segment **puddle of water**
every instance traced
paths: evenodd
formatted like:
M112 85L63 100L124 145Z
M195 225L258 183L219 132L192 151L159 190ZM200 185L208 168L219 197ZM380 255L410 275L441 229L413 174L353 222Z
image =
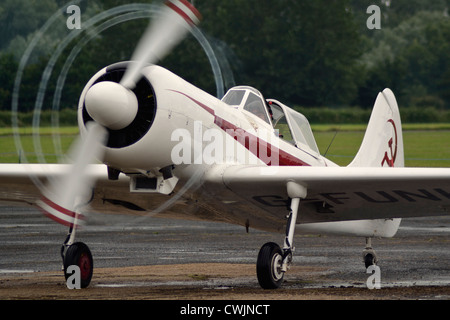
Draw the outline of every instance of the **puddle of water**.
M33 273L36 271L27 269L23 270L9 269L0 269L0 274L14 274L29 273Z

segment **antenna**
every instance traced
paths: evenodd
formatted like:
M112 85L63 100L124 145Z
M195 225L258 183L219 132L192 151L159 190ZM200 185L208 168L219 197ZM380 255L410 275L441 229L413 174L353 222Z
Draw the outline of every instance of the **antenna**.
M325 152L323 156L325 157L329 150L332 144L333 143L336 136L340 128L340 126L336 131L332 139Z

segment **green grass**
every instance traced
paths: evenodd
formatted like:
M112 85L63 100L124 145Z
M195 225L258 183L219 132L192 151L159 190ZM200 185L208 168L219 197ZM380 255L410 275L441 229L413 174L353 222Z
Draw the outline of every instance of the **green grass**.
M446 131L404 131L405 162L406 166L419 166L442 167L450 167L450 130Z
M406 166L435 167L450 167L450 124L403 124L403 131ZM330 145L326 157L340 165L348 165L356 154L362 141L366 125L314 125L312 128L320 151L323 155ZM0 163L19 163L19 156L17 152L12 128L0 128ZM23 163L25 155L27 162L39 162L35 154L35 150L31 127L19 128L20 139L23 149L21 153L21 160ZM42 147L42 152L45 156L45 161L49 163L57 162L58 157L55 153L53 131L50 127L40 128L40 140ZM78 134L78 127L60 127L58 133L62 149L64 154ZM330 144L337 129L338 132L332 144Z
M51 135L54 133L56 133L60 135L77 135L79 131L78 127L76 126L71 126L69 127L61 127L56 130L55 130L51 127L43 127L39 128L39 134L46 135ZM0 128L0 136L12 136L15 132L16 130L10 127L2 127L4 128ZM33 134L33 130L32 127L19 127L16 132L21 135L29 135Z
M314 133L319 132L324 132L331 131L335 132L336 130L341 131L365 131L368 124L315 124L311 126ZM450 123L410 123L406 124L402 124L403 131L414 130L450 130Z
M22 162L35 163L42 162L40 158L36 155L37 146L33 135L33 131L31 127L18 128L17 136L20 137L16 140L13 129L8 127L9 128L0 128L0 163L17 163ZM57 132L53 132L54 130L49 127L44 127L39 129L38 141L41 145L41 150L40 154L44 157L44 161L48 163L58 163L58 157L62 156L67 151L74 140L78 135L78 127L60 127ZM55 144L60 144L62 153L57 153L56 151ZM16 142L21 145L22 149L18 153L16 146Z
M327 156L325 157L339 165L347 165L355 156L360 146L364 135L364 131L338 131L337 133L332 131L313 131L316 141L316 142L321 154Z
M450 130L432 129L416 126L422 130L411 130L411 127L404 126L403 135L405 159L405 166L412 167L450 167ZM356 154L363 139L365 126L360 128L360 130L356 130L355 124L351 126L342 126L338 132L333 142L330 146L336 131L325 130L323 126L320 130L313 130L320 151L323 155L329 146L326 157L332 161L342 166L348 165L352 160Z

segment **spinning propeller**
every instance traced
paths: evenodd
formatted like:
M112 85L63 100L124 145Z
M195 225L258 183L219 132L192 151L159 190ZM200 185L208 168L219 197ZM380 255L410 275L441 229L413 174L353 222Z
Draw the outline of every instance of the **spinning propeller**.
M86 110L94 121L87 123L87 132L85 136L77 141L71 152L73 162L68 171L55 181L51 181L43 193L43 198L37 203L47 216L60 223L72 227L76 227L84 222L84 216L78 210L91 198L91 192L94 181L88 171L88 165L96 160L102 160L106 142L108 138L108 130L119 130L125 128L131 124L135 118L138 110L138 101L136 95L132 91L142 76L141 71L146 65L155 63L169 53L171 49L183 39L192 27L200 22L200 15L196 8L185 0L168 0L162 7L158 15L149 26L143 35L120 82L102 81L92 86L88 91L85 98Z

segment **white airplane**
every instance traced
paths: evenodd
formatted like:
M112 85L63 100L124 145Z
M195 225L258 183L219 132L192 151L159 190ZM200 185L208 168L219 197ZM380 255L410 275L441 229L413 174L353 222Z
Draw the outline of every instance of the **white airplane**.
M361 147L353 161L346 167L341 167L320 155L307 119L302 114L273 99L266 99L254 88L242 86L232 88L219 100L165 69L153 64L175 45L171 40L180 41L191 25L198 23L200 15L188 2L170 0L160 17L145 33L131 61L114 64L100 70L86 85L79 100L78 117L81 140L73 150L73 164L0 164L0 199L37 205L51 218L69 227L69 233L62 247L64 274L70 265L79 265L81 272L81 287L88 287L93 273L93 259L89 249L83 242L75 242L75 231L93 212L143 214L226 222L252 228L285 234L283 247L269 241L261 247L257 260L257 278L262 288L279 288L292 261L294 232L325 232L364 237L367 243L363 253L366 267L378 261L370 242L371 237L393 237L399 227L401 218L450 214L450 168L404 168L403 142L400 115L394 94L388 88L378 94ZM99 158L103 164L89 164Z

